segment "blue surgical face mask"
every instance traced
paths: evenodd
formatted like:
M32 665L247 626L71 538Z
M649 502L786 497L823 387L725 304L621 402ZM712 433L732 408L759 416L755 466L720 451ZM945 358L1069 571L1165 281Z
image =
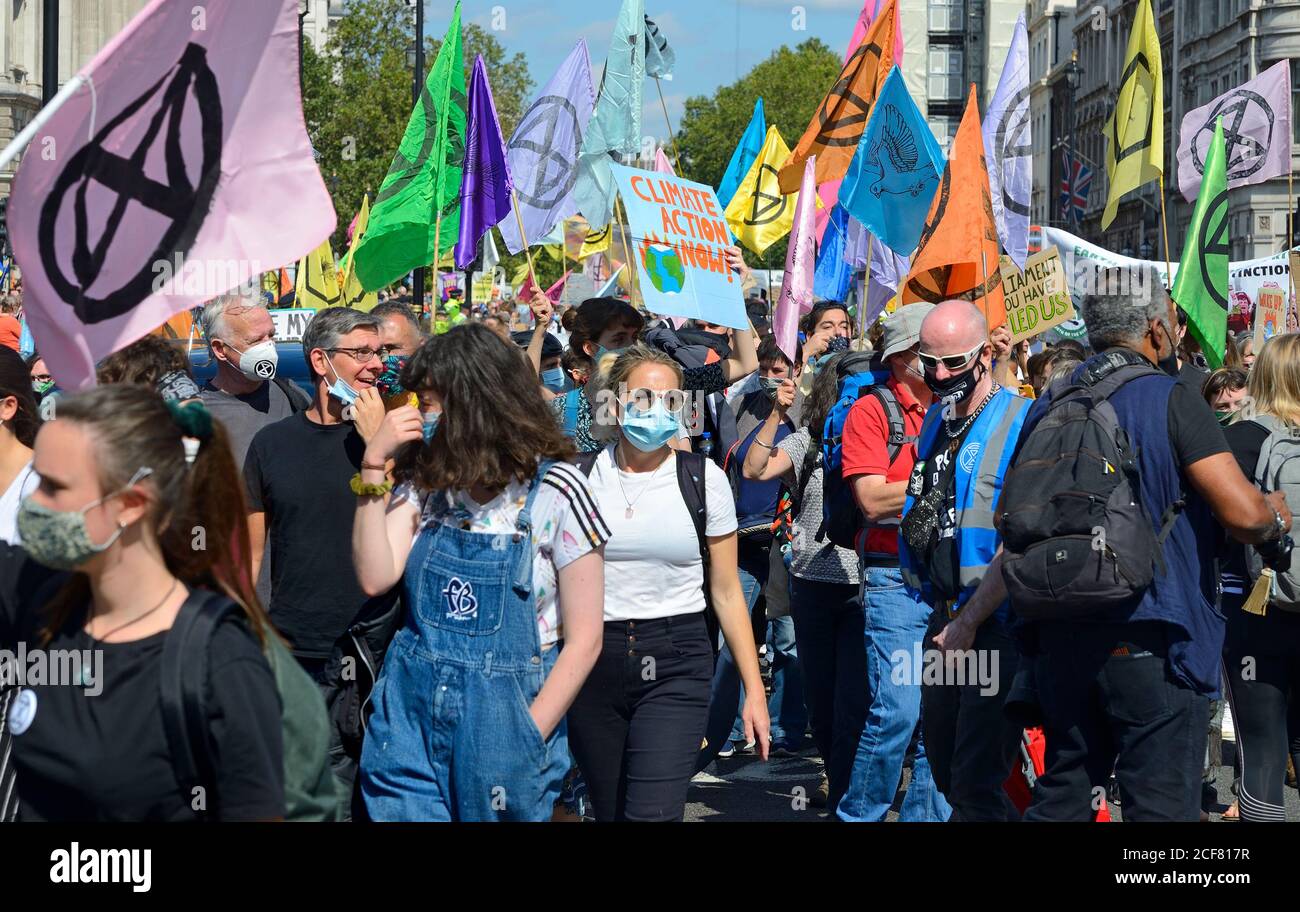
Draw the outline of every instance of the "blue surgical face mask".
M336 378L327 393L337 399L345 406L349 406L353 404L360 394L342 379L335 370ZM334 370L331 363L331 370Z
M422 430L424 442L427 444L431 443L437 429L440 419L440 413L426 413L422 416L423 420Z
M658 400L649 410L642 410L631 404L624 405L623 412L622 431L625 437L638 449L644 452L654 452L665 445L679 433L679 422L677 417L667 410L662 400Z
M564 391L565 387L565 381L563 369L559 367L541 371L540 378L543 386L549 390L557 394Z

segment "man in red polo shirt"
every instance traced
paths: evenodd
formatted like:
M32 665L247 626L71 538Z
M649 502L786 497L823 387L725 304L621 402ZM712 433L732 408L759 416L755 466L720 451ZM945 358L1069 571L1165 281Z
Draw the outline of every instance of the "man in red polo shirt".
M860 397L849 413L843 435L843 478L850 483L866 521L857 549L863 563L862 578L870 708L856 755L849 786L838 807L838 816L845 821L883 822L894 798L907 749L920 718L920 647L932 610L906 593L898 563L899 519L916 456L915 441L932 398L917 357L921 323L934 305L918 303L899 308L885 320L881 363L891 371L886 384ZM901 821L946 821L951 809L933 782L922 739L918 738L912 776L900 814ZM904 443L891 445L891 412L894 424L901 418Z

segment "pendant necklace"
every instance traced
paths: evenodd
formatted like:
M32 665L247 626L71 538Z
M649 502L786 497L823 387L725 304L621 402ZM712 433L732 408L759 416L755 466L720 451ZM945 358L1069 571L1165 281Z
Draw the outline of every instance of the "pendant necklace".
M621 477L623 471L618 464L618 447L616 446L614 452L615 459L616 475L621 494L626 504L625 519L631 519L634 514L634 505L649 488L652 484L659 471L670 460L666 457L652 473L640 492L632 500L628 499Z

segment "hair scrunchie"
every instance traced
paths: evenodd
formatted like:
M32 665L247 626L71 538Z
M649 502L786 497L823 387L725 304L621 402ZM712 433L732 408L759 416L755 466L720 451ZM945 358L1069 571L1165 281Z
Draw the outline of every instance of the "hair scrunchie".
M213 426L211 414L202 402L191 402L183 406L176 401L166 400L165 404L173 421L182 432L184 436L196 438L201 441L206 441L211 438L213 431Z

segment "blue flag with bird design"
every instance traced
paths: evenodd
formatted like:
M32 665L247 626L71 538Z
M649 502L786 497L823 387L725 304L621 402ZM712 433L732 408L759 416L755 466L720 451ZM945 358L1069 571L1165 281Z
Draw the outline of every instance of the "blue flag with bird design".
M890 249L905 255L916 249L945 166L944 156L923 115L912 99L899 69L896 65L890 72L877 98L870 117L840 190L839 203Z

